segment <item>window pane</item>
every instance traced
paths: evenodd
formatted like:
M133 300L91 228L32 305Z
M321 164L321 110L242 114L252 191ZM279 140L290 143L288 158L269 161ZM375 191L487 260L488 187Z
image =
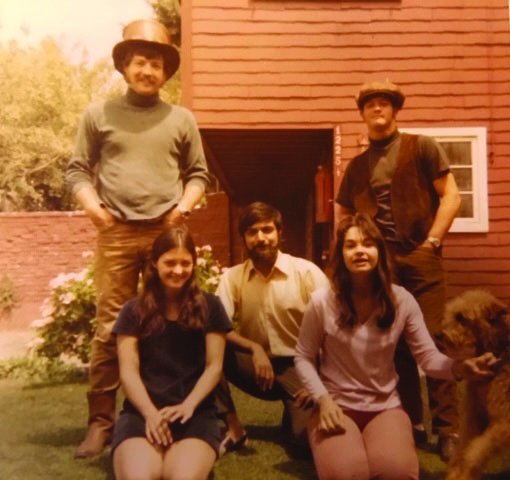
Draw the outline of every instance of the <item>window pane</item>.
M462 218L470 218L474 216L473 205L473 198L471 194L461 194L461 204L457 217Z
M488 209L487 176L487 127L449 127L427 128L409 128L401 127L400 130L406 133L428 135L436 139L441 145L449 159L451 171L455 177L460 191L462 202L460 210L451 227L450 232L489 232Z
M452 141L440 141L441 145L444 149L449 159L451 165L472 165L471 152L471 142L467 141L463 142L459 141L450 142Z
M473 191L472 168L452 168L451 170L455 178L457 184L460 191Z

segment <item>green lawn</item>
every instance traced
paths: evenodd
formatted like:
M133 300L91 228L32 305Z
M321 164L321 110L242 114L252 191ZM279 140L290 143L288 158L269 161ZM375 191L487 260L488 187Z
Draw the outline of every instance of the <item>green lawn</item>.
M90 460L73 460L73 451L85 432L85 393L88 386L84 383L50 384L31 384L16 380L0 380L0 478L8 480L113 480L109 452ZM290 458L285 448L284 438L279 429L281 410L280 402L260 402L234 390L237 407L251 439L249 446L239 452L229 454L219 461L214 471L214 480L255 479L259 480L292 479L315 480L313 464L308 461ZM445 466L435 454L421 451L422 480L438 480L444 477ZM509 473L498 475L486 475L483 480L510 479Z

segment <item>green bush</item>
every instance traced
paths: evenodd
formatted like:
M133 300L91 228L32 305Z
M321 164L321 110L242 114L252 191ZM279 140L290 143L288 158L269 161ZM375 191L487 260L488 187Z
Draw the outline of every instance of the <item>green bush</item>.
M30 344L35 354L51 360L59 359L63 356L69 358L76 359L83 363L88 363L90 355L91 343L97 325L96 316L96 291L93 279L94 275L94 264L76 273L60 274L50 282L51 294L43 303L41 307L42 317L31 324L37 329L38 337ZM197 247L197 267L196 271L199 284L205 291L214 292L218 284L221 271L219 263L213 258L211 247L207 245L202 247Z
M19 297L14 286L13 282L4 274L0 280L0 314L6 314L10 312L19 302Z
M9 379L24 380L38 383L51 382L52 384L87 380L86 369L77 365L71 364L58 359L49 359L45 357L37 356L32 357L25 357L0 361L0 379Z

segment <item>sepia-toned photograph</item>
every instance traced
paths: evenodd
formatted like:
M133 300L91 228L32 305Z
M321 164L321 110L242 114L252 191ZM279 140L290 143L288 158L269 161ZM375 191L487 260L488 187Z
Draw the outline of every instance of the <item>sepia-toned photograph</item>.
M510 1L495 0L0 0L0 478L10 480L505 480L510 478L510 272Z

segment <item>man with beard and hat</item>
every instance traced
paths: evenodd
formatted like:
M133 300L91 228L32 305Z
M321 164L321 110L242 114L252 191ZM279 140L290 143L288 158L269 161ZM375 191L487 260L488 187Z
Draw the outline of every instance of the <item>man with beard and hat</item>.
M344 175L337 198L342 214L367 213L375 220L393 257L397 282L410 291L419 304L432 337L440 331L446 295L446 277L441 255L442 242L460 206L460 196L444 150L434 139L423 135L400 134L396 118L406 99L400 88L388 80L365 83L361 88L356 100L361 116L368 128L369 148L351 160ZM438 449L445 460L452 455L457 438L458 421L456 385L452 382L427 378L433 430L439 435ZM395 356L396 369L400 378L398 388L402 403L414 426L417 443L427 439L423 426L423 408L417 367L405 343L401 342ZM440 342L435 338L437 346L441 347Z
M224 364L224 378L216 390L217 404L220 416L227 424L227 431L220 449L222 455L243 445L247 437L231 397L226 379L245 392L260 399L284 401L283 427L288 428L296 447L307 447L307 423L312 399L297 377L294 365L295 348L304 311L312 293L316 288L329 285L329 281L322 271L310 261L280 252L282 217L280 212L270 205L260 202L255 202L246 207L240 216L238 230L244 242L248 256L246 261L227 270L221 277L217 292L230 318L237 322L237 330L227 334L227 345Z
M118 98L93 104L86 109L78 129L74 152L66 171L67 181L77 200L98 230L96 259L97 313L97 330L92 343L89 378L91 388L88 394L89 417L86 437L75 453L75 457L89 457L100 453L110 441L115 420L115 400L119 382L119 375L116 342L111 330L120 308L127 300L136 295L140 272L149 257L151 244L165 227L183 224L203 195L208 182L207 167L198 129L192 113L180 106L167 104L159 98L159 91L179 67L180 57L165 26L154 20L136 20L123 28L123 40L114 47L112 52L115 68L122 74L127 85L127 93Z

